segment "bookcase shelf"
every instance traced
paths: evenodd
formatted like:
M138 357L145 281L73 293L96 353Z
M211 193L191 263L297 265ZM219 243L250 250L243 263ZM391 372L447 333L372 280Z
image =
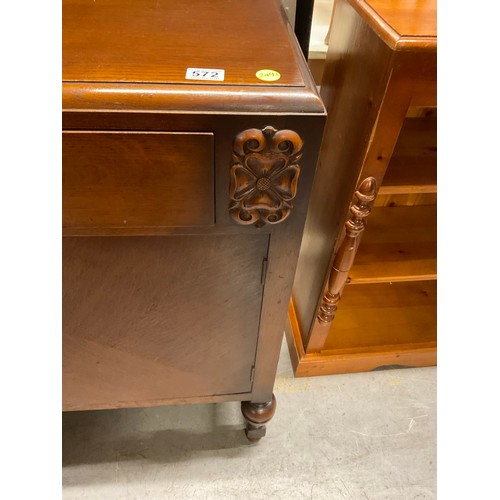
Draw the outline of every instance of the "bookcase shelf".
M369 218L366 230L357 252L355 261L350 271L348 280L350 284L429 280L437 279L437 230L436 217L437 207L433 205L418 205L407 207L382 207L374 208Z
M304 376L365 371L389 365L424 366L436 364L437 354L437 77L436 0L423 0L410 13L407 1L397 0L389 5L382 0L335 0L324 71L321 83L321 94L329 112L294 284L286 333L295 376Z

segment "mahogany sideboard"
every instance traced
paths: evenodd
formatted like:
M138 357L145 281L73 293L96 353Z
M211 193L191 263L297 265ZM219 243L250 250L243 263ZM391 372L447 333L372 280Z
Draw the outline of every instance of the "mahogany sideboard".
M63 411L122 408L173 404L241 401L248 439L260 439L276 407L273 386L311 188L326 115L325 108L279 1L189 0L63 0L63 191Z
M335 0L324 72L321 81L321 93L328 115L289 311L287 338L295 375L303 376L367 371L384 366L420 366L436 364L437 340L437 212L437 53L436 0L413 1L409 0Z

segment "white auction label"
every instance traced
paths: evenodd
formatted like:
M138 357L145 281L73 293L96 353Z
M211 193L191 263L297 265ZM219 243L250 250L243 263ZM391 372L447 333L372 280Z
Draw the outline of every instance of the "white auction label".
M185 79L200 80L224 81L225 74L225 70L221 69L196 68L195 68L187 68Z

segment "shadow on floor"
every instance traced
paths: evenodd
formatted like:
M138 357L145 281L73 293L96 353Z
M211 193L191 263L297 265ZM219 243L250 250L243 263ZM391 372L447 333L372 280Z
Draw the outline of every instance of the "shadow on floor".
M193 459L202 452L216 451L218 457L234 457L253 444L247 440L244 431L244 422L242 417L234 418L235 414L220 405L208 405L131 409L107 410L63 413L62 440L62 466L107 463L131 460L145 460L160 463L180 462ZM228 420L237 421L229 424Z

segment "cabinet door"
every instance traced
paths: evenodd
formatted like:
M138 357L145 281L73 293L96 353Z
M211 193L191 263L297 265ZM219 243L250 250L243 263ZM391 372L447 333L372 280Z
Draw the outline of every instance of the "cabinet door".
M255 357L263 288L261 283L262 267L268 248L268 234L253 235L188 235L153 237L73 237L63 239L63 408L67 410L159 405L175 399L250 392L252 387L252 371Z

